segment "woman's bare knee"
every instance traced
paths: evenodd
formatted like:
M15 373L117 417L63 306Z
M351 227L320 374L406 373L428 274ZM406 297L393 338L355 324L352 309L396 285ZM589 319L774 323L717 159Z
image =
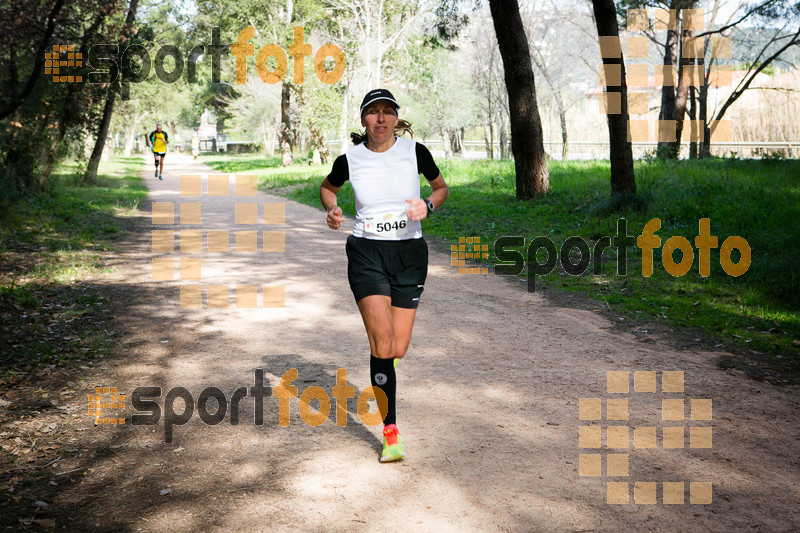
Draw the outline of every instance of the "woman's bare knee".
M384 331L382 332L376 332L372 335L375 352L373 355L382 359L386 359L395 357L395 345L394 336L391 331Z

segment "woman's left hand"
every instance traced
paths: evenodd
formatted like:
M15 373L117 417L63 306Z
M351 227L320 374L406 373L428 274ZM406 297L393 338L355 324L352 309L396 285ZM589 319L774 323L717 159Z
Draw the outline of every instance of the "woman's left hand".
M409 218L413 221L419 221L427 217L428 212L427 205L424 200L420 199L405 199L409 204L407 211Z

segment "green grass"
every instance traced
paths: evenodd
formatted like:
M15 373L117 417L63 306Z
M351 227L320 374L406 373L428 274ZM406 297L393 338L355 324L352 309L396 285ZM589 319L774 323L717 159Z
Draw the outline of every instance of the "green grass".
M80 183L80 170L75 163L64 163L52 177L45 192L25 198L7 207L0 216L0 258L3 268L0 272L0 313L4 318L3 338L0 342L0 382L13 381L13 377L37 365L67 362L105 353L111 348L112 340L103 327L103 317L98 316L109 296L93 280L102 274L102 254L113 247L113 241L120 231L120 217L133 214L147 194L139 176L144 161L136 157L115 159L101 164L96 184L87 186Z
M490 245L490 265L496 263L492 243L502 235L524 236L526 245L536 236L547 236L559 247L570 235L584 238L592 248L599 237L615 235L618 218L627 219L628 235L638 236L646 222L659 217L661 245L672 235L684 236L693 246L700 218L710 218L712 235L718 236L720 246L728 236L739 235L747 240L753 253L749 270L737 279L729 276L720 268L719 249L711 250L711 272L708 278L699 277L697 249L691 270L682 277L671 277L661 264L661 248L654 250L654 274L648 278L642 277L640 248L628 247L627 276L616 275L616 255L613 250L604 252L601 275L592 275L592 267L582 276L570 276L560 268L535 282L566 291L577 291L612 305L617 311L668 323L673 326L706 331L710 338L733 342L771 359L778 355L798 361L800 349L793 341L800 339L800 283L795 255L800 248L800 161L770 161L717 159L700 161L644 161L636 163L637 201L619 210L610 195L608 162L550 162L550 194L527 202L515 199L514 169L512 161L439 161L440 167L452 191L447 204L424 224L424 232L455 243L459 237L477 236ZM331 167L281 167L279 158L249 156L203 158L204 162L222 172L245 172L258 175L259 187L318 208L318 186ZM346 184L338 196L345 215L354 216L352 188Z

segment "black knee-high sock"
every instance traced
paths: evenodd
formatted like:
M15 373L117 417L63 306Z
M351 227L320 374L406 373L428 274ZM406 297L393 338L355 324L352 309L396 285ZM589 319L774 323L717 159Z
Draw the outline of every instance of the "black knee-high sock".
M371 382L373 386L381 389L386 395L388 400L387 411L384 418L384 425L396 424L395 414L396 396L396 378L393 359L382 359L372 356L370 358L370 366Z

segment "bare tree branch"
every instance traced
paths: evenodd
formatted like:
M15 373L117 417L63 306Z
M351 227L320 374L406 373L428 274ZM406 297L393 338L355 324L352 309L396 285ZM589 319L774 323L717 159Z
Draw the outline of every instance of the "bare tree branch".
M0 121L8 116L18 108L31 92L36 82L40 77L44 64L44 54L55 27L55 20L64 5L65 0L56 0L48 16L48 22L36 52L34 67L24 88L0 110Z
M745 76L734 91L728 98L720 110L715 117L711 130L712 134L722 117L727 110L741 95L749 86L758 74L792 45L800 44L800 26L789 42L782 47L771 56L764 61L753 71L749 77ZM769 45L775 41L769 41L764 48L758 57L760 57Z

